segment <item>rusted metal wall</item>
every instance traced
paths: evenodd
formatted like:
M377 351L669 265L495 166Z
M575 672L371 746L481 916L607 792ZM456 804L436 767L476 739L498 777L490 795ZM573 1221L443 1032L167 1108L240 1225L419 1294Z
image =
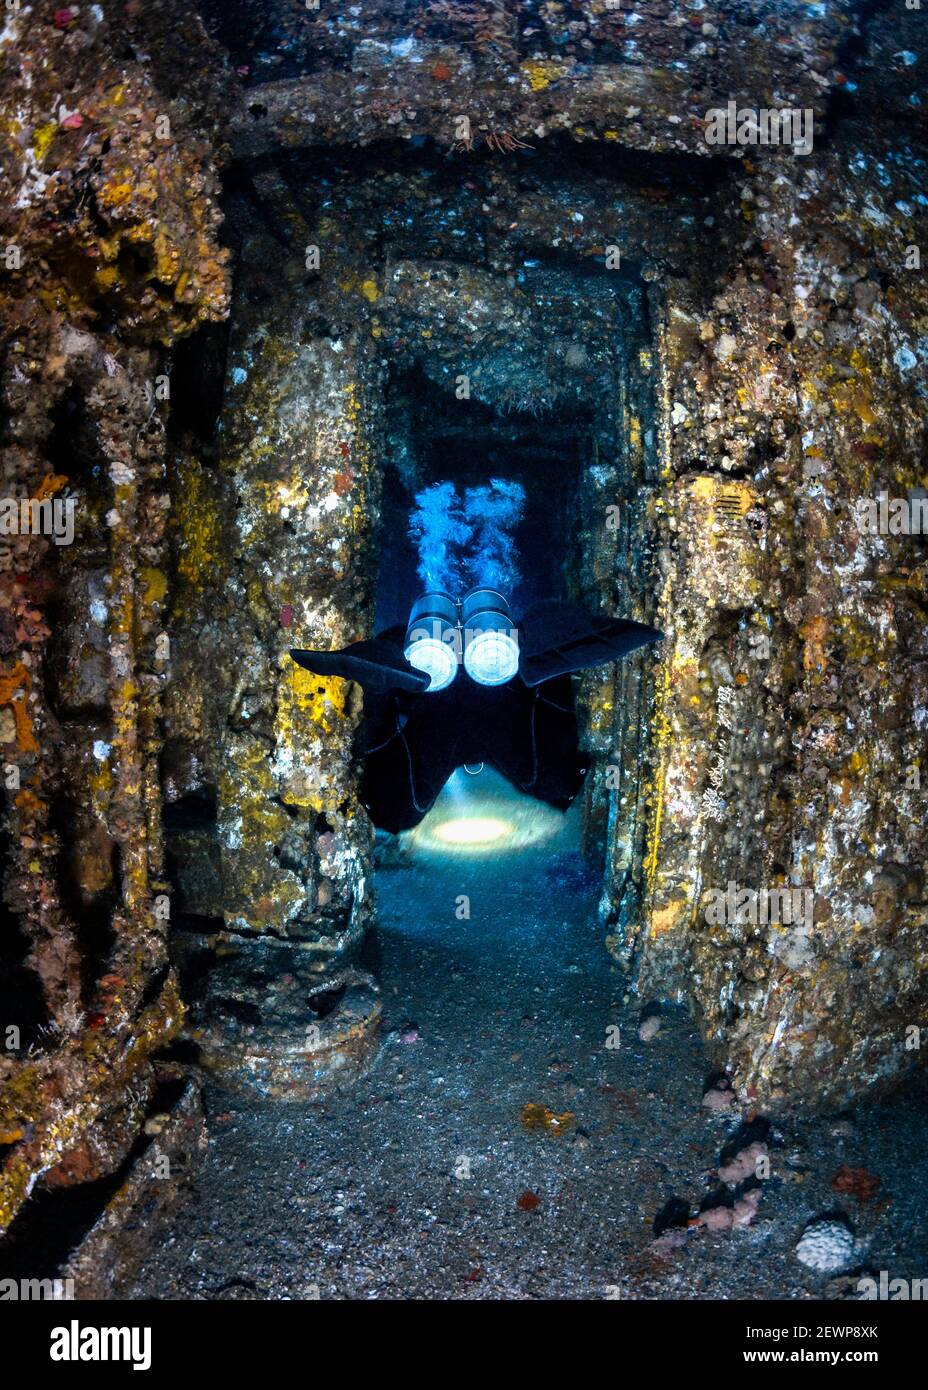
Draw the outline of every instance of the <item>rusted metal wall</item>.
M40 982L43 1020L20 1029L15 999L0 1051L0 1229L8 1224L37 1182L65 1185L111 1172L121 1163L137 1135L153 1090L150 1054L178 1032L184 1012L165 946L170 912L160 837L159 717L171 653L164 636L166 598L164 410L157 385L168 377L167 345L227 308L225 256L216 243L215 180L183 114L155 90L144 66L114 61L104 19L8 13L0 55L2 89L4 298L2 394L7 424L2 459L5 498L60 502L62 523L73 508L73 536L20 527L4 538L0 590L2 641L0 681L8 854L3 900L28 945L27 967Z

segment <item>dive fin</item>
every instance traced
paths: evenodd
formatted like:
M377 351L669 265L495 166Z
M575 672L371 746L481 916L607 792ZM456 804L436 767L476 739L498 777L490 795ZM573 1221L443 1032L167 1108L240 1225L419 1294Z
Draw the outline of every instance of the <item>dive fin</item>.
M526 685L532 687L552 678L613 661L644 645L662 640L664 634L652 627L631 620L594 616L577 604L556 600L546 600L533 606L518 625L520 650L519 674Z
M296 663L320 676L337 676L356 682L367 691L382 693L395 688L415 693L429 688L430 676L412 666L407 660L401 647L394 643L375 638L354 643L343 649L329 652L314 650L291 649L290 655Z

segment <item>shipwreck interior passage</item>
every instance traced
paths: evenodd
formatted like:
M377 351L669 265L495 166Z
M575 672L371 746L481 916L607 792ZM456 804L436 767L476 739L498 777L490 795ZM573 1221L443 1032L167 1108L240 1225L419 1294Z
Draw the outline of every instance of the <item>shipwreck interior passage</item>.
M465 581L504 588L516 615L540 599L573 599L595 615L646 619L654 607L647 507L657 468L653 305L635 262L614 267L513 242L488 269L485 245L462 242L460 221L477 185L462 192L446 162L433 152L389 149L365 166L290 159L236 172L228 216L240 239L238 280L226 348L224 387L214 438L196 461L196 491L178 474L178 566L211 526L221 535L210 575L193 567L173 648L188 677L166 741L168 858L181 911L173 936L198 1026L191 1033L199 1061L263 1095L314 1095L336 1066L344 1079L369 1062L381 1018L376 981L358 965L371 915L371 830L356 785L364 763L357 736L364 705L359 687L292 665L290 647L332 650L405 621L418 591ZM582 839L585 852L606 866L608 825L623 826L622 878L609 863L602 913L620 923L643 890L643 782L651 690L640 661L619 669L601 662L578 682L578 741L584 752ZM298 231L324 226L327 241L284 276L274 247L297 220ZM557 153L543 167L526 166L527 197L563 178L605 179L596 159L581 175ZM325 1045L307 1054L304 1009L317 995L326 999ZM620 786L608 752L630 739ZM273 214L255 194L256 181L276 190ZM502 175L488 160L477 175L490 190ZM360 201L368 203L375 236L356 216ZM430 545L451 568L428 570ZM190 709L202 709L202 733L189 725ZM200 370L216 370L212 351Z
M928 1228L924 1046L928 1021L924 750L928 685L925 539L926 379L924 15L914 6L778 0L629 4L414 0L298 7L273 0L9 10L0 39L0 784L0 1279L70 1278L83 1298L853 1298L873 1270L915 1279ZM741 110L802 114L806 143L758 143ZM415 647L421 619L437 623L434 648Z

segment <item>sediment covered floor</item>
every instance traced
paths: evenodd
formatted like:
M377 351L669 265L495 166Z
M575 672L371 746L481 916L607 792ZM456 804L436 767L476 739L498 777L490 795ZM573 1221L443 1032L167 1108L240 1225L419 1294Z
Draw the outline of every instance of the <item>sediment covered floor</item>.
M211 1141L189 1202L125 1297L186 1298L536 1298L674 1297L763 1299L845 1297L849 1285L800 1266L793 1249L808 1219L839 1208L852 1219L861 1245L860 1271L888 1270L891 1277L921 1278L928 1235L928 1111L923 1094L903 1093L888 1106L775 1126L768 1136L772 1169L752 1226L718 1235L699 1229L656 1243L653 1219L674 1195L696 1208L717 1185L719 1153L739 1123L701 1108L709 1063L685 1012L666 1013L656 1039L638 1041L639 1002L623 1002L622 980L603 948L596 912L597 884L573 846L569 822L559 835L507 855L421 853L378 872L380 923L375 943L386 1006L385 1044L372 1073L353 1090L318 1106L245 1105L214 1089L207 1093ZM841 1165L865 1169L881 1179L877 1194L864 1203L830 1186ZM561 1134L526 1128L521 1115L529 1102L575 1117ZM470 920L455 916L461 894L470 896ZM618 1022L621 1046L606 1048L607 1029Z

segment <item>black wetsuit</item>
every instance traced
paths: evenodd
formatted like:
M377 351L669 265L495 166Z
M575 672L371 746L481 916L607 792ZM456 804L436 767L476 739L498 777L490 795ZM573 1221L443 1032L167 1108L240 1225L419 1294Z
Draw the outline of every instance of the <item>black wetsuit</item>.
M488 763L519 789L565 811L579 791L587 766L579 749L571 678L568 674L529 688L518 675L504 685L492 687L475 683L462 669L448 688L437 692L412 693L400 690L366 694L358 751L365 761L359 797L376 826L394 832L411 829L425 816L453 771L465 764ZM402 628L382 633L382 638L402 643Z
M437 692L427 691L428 677L410 665L403 652L405 633L399 626L335 652L292 650L293 659L310 671L357 681L364 689L364 717L359 733L358 752L365 762L359 796L375 825L392 833L414 828L428 811L451 774L464 764L489 763L518 789L565 811L578 793L587 767L579 747L571 673L610 662L642 646L662 639L660 631L630 620L594 616L575 603L547 599L532 607L518 623L519 671L506 685L479 685L460 667L450 685Z

